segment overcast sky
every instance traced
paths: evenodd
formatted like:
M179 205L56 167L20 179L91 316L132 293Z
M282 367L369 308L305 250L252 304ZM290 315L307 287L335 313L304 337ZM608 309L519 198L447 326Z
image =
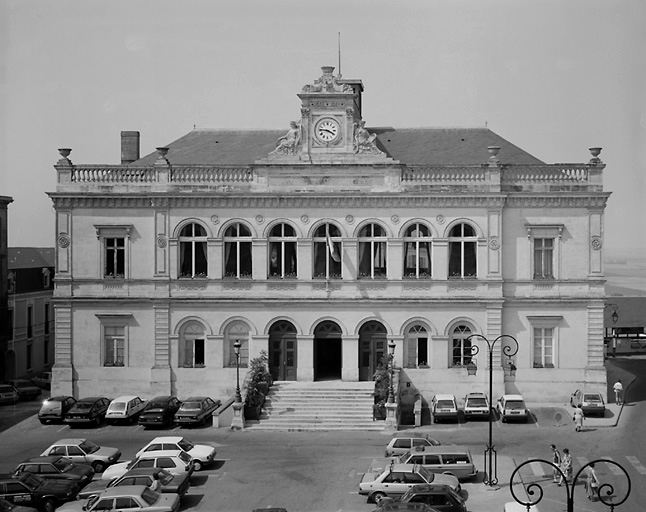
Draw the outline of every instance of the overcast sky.
M75 164L120 163L120 130L141 131L142 156L179 138L194 128L285 129L300 113L299 91L321 75L321 65L338 65L337 34L341 33L341 69L343 76L364 81L363 116L368 126L418 127L485 126L547 163L589 161L589 147L603 146L604 188L612 192L605 216L605 249L628 246L646 251L646 61L646 10L644 0L445 0L393 1L141 0L0 0L0 194L15 198L9 209L9 246L53 246L55 242L53 207L45 193L56 189L57 148L72 147L71 159Z

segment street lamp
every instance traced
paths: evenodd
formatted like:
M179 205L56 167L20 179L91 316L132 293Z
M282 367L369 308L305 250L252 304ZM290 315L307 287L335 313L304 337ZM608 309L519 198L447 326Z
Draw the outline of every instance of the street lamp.
M559 466L549 461L541 459L529 459L515 468L510 479L510 491L514 500L528 510L543 499L544 491L539 480L533 480L535 467L530 466L528 471L525 475L519 474L522 468L531 464L540 463L550 466L550 470L547 474L557 471L560 475L560 481L565 483L567 496L566 505L566 512L574 512L574 492L578 478L582 473L586 475L588 469L601 464L610 465L609 471L604 471L606 482L600 482L597 487L592 489L592 496L601 503L613 510L627 500L631 491L631 480L625 468L615 461L604 459L593 460L582 466L570 483ZM528 501L524 501L515 495L513 483L522 482L524 491ZM620 484L619 480L624 475L628 483L624 486Z
M389 358L390 366L390 382L388 396L388 403L393 405L394 401L394 359L395 343L392 339L388 345Z
M616 324L618 320L619 316L617 312L618 306L618 305L613 303L609 303L604 306L606 307L611 307L613 308L613 312L611 316L614 325L615 324Z
M242 403L240 388L239 379L240 357L240 352L241 344L240 340L236 340L233 345L234 347L236 358L236 386L235 399L235 403Z
M501 349L507 357L511 357L517 353L519 346L517 341L513 336L504 334L499 336L490 342L486 337L480 334L472 334L465 339L470 341L474 338L482 338L487 344L487 348L489 376L489 398L490 408L489 415L488 444L484 453L485 477L483 483L491 487L496 486L498 482L497 473L497 454L493 444L492 433L493 418L491 408L493 404L493 350L496 343L503 338L510 338L516 346L506 345ZM467 369L470 375L475 375L477 367L474 362L471 366L467 365ZM476 355L479 351L478 345L471 345L471 356Z

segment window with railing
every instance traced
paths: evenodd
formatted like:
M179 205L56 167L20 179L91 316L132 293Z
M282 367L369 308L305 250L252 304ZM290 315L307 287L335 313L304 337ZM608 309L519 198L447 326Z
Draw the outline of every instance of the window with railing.
M313 238L313 277L320 279L342 279L342 259L341 255L343 249L341 237L341 233L338 227L330 223L323 223L315 230Z
M104 270L104 277L121 278L125 277L125 238L111 238L104 238L105 261Z
M287 224L282 223L273 227L269 235L269 278L278 278L282 279L287 278L296 278L297 274L297 248L296 233L293 227Z
M554 277L553 269L554 253L554 238L534 238L534 257L533 261L534 265L533 274L534 279L553 279Z
M533 327L533 368L554 368L554 328L549 327Z
M224 276L230 278L252 278L252 238L251 231L248 226L240 222L236 222L227 227L224 234Z
M431 277L431 236L430 229L425 225L421 223L414 223L406 229L404 237L404 279L427 279Z
M208 274L207 257L207 233L205 228L197 223L190 223L182 228L179 237L179 274L180 278L206 278Z
M475 278L477 273L477 241L475 229L470 225L465 223L459 223L450 230L448 241L449 253L449 278Z
M358 240L359 263L358 268L358 278L385 278L387 273L387 242L385 229L382 226L372 223L365 226L360 230Z
M415 325L410 328L407 333L405 346L406 350L405 358L408 368L424 367L429 366L428 335L427 331L422 325Z
M179 342L179 354L178 363L180 367L189 368L195 368L204 367L206 362L204 326L200 322L191 320L181 328Z
M125 342L125 326L104 326L104 362L103 366L110 367L121 367L125 366L125 355L126 351Z
M451 333L450 344L451 342L451 365L454 367L463 367L472 361L472 343L470 339L466 339L472 334L471 328L466 325L462 324L455 327Z

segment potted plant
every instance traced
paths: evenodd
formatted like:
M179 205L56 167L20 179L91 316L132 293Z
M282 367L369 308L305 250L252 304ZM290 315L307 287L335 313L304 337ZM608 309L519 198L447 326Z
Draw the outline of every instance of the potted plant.
M246 419L255 420L259 419L264 402L270 386L273 384L273 380L267 368L268 356L266 351L261 351L259 356L250 360L247 381L245 403L244 414Z
M373 380L375 383L374 394L373 416L375 420L386 420L386 409L385 405L387 401L390 382L390 377L389 366L390 356L384 356L381 359L373 376Z

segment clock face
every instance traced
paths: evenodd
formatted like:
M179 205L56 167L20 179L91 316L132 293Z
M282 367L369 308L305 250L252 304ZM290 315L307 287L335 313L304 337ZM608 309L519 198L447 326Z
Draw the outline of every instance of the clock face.
M315 132L317 137L323 142L329 143L335 141L339 136L340 132L340 128L338 122L332 119L327 118L319 121L316 125Z

